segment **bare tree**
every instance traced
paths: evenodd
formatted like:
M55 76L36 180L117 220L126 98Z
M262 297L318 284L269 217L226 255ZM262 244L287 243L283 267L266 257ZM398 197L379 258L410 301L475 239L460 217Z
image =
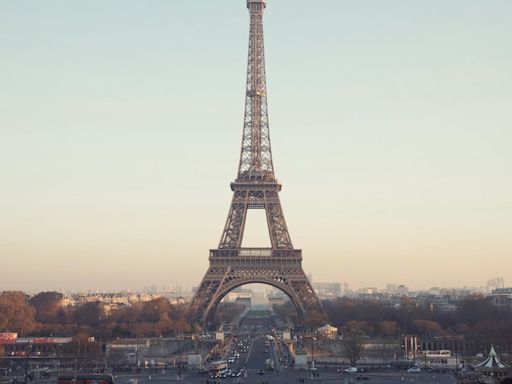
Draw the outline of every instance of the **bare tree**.
M345 333L342 340L345 353L349 359L352 366L355 366L357 361L364 356L363 337L363 332L356 330L350 330L346 333Z

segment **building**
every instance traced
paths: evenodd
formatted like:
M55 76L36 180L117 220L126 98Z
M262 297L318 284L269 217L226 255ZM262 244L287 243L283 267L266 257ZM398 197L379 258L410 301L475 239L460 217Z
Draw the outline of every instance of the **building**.
M397 293L401 296L407 296L409 292L409 288L404 285L399 285L397 288Z
M503 307L504 306L508 306L512 307L512 287L508 288L498 288L493 290L489 296L491 298L494 305Z
M223 302L233 302L244 305L244 306L249 307L251 306L252 298L252 290L247 288L237 287L226 295L223 300Z
M318 296L322 298L331 298L340 297L342 294L341 287L341 283L331 282L319 282L313 284L313 287Z
M494 277L496 278L489 279L487 282L487 292L489 293L493 291L493 290L500 289L504 288L504 278L502 277Z
M328 324L318 328L317 331L318 335L324 338L331 339L336 339L338 332L338 328L335 327Z

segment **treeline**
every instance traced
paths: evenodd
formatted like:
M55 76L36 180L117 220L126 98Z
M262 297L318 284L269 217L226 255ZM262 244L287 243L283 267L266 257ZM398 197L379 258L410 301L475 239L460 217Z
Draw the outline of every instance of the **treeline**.
M111 308L99 302L88 302L73 306L62 306L63 295L56 292L42 292L33 296L17 291L5 291L0 293L0 331L18 332L19 337L30 336L38 336L42 337L55 336L83 337L93 336L99 339L107 340L125 337L159 337L200 331L199 325L191 324L186 316L187 304L173 305L164 297L125 306ZM246 309L243 305L232 303L227 303L220 306L213 320L214 327L229 322Z
M185 319L186 305L172 305L167 298L159 298L149 301L118 308L111 311L103 304L99 302L89 302L74 306L61 306L62 294L55 292L43 292L31 297L22 292L14 291L0 292L0 329L19 333L19 337L28 336L75 336L81 334L85 334L99 338L110 339L121 337L141 337L164 336L193 331L192 325Z
M423 338L448 337L462 336L466 342L476 346L498 345L507 350L512 350L512 307L496 307L489 298L479 295L475 295L460 301L454 311L442 311L429 303L421 304L412 298L403 297L397 306L383 301L363 300L344 298L340 298L323 302L324 314L312 310L301 323L310 328L329 323L337 327L343 332L357 332L372 337L397 337L401 335L416 335ZM283 317L291 317L291 321L298 321L291 303L275 307L275 311Z

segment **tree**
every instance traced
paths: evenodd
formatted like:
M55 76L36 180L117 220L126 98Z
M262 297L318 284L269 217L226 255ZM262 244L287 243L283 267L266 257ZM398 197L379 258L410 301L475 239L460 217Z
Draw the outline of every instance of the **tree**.
M470 331L470 327L467 324L463 323L456 323L454 327L454 331L457 333L462 334L466 334Z
M87 329L81 328L73 339L71 347L74 352L75 356L80 357L84 357L89 359L93 359L98 357L101 351L101 346L95 339L91 337Z
M470 336L469 338L477 345L482 346L486 349L489 349L492 343L493 344L498 347L504 339L505 335L501 331L498 326L498 322L489 320L484 320L477 323L472 327Z
M468 297L459 304L455 313L455 315L460 322L464 322L472 325L485 320L494 319L498 319L499 315L499 310L492 303L489 298L481 295L474 295Z
M165 297L160 297L144 303L143 308L141 315L143 320L149 322L154 323L158 322L163 314L172 315L172 307L168 299L164 298Z
M175 322L174 327L174 331L177 333L185 333L190 332L192 328L190 324L187 322L185 318L183 318Z
M61 293L55 292L41 292L34 296L29 300L30 304L34 307L36 312L35 319L40 322L49 323L59 322L59 313L61 309L61 303L63 296Z
M399 333L400 329L397 322L395 321L382 321L378 324L378 328L381 334L381 335L389 337L390 336L395 336Z
M35 317L35 311L33 307L27 303L27 296L23 292L15 291L6 291L0 293L0 329L8 329L17 332L21 335L25 335L33 330L36 326Z
M439 323L435 321L423 320L415 320L411 323L413 328L419 335L426 336L436 336L442 333L442 328Z
M349 359L352 366L355 366L357 361L364 355L363 340L363 336L362 332L355 330L350 330L343 335L342 343L344 350L346 354Z
M289 322L297 324L300 321L296 310L292 302L288 300L284 302L284 303L280 305L274 304L272 308L273 308L274 312L278 315L285 324L288 324Z
M305 326L311 329L315 329L321 326L327 324L328 320L326 313L324 312L319 311L315 309L311 309L306 313L302 322Z
M169 313L162 313L159 320L155 325L155 329L158 333L160 335L166 335L171 333L175 324L175 321L170 318L168 314Z
M124 307L120 308L113 312L110 319L118 324L131 324L136 323L140 321L141 314L143 310L143 305L140 303L135 303L129 307Z
M76 310L74 316L75 322L79 325L86 325L92 327L97 327L100 323L103 318L103 308L101 302L89 302L79 306Z
M373 328L369 325L367 321L348 321L345 327L349 332L357 332L363 334L368 334L372 332Z

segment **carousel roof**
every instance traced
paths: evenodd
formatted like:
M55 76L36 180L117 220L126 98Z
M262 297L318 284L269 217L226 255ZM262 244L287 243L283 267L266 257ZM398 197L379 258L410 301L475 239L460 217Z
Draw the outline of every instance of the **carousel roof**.
M488 356L488 357L482 362L476 365L476 367L482 368L493 369L501 369L509 367L501 361L495 351L493 346L492 345Z
M329 332L337 332L338 330L339 329L335 327L328 324L327 324L323 326L318 328L317 331L322 333Z

